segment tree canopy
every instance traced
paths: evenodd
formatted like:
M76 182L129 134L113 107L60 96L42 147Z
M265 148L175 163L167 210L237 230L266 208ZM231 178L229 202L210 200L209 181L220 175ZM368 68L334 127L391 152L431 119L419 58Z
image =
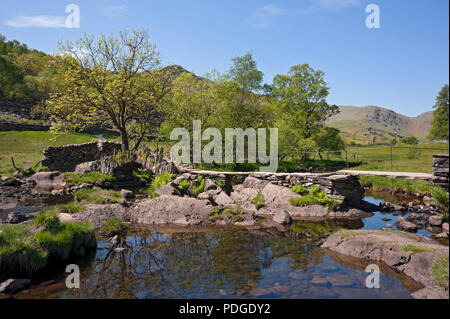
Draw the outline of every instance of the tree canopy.
M449 85L447 84L443 86L436 98L436 103L434 106L435 110L433 113L433 118L430 130L429 139L442 139L449 140Z

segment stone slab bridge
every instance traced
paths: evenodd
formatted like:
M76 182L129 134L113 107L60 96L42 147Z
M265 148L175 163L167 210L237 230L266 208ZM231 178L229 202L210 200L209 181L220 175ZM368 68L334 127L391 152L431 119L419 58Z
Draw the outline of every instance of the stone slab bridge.
M390 178L399 178L417 180L423 180L431 182L433 178L432 174L425 173L405 172L397 172L375 171L370 171L348 170L340 170L335 173L339 174L357 176L376 176Z

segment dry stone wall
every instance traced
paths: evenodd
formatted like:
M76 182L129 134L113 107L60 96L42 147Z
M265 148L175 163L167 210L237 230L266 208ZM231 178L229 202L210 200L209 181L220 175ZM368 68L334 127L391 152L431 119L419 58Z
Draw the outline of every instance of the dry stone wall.
M73 144L62 146L50 146L43 150L44 156L41 162L42 165L47 167L51 170L73 171L78 164L99 160L101 158L105 156L109 156L121 150L121 144L109 142L105 141L106 142L95 142L80 144Z

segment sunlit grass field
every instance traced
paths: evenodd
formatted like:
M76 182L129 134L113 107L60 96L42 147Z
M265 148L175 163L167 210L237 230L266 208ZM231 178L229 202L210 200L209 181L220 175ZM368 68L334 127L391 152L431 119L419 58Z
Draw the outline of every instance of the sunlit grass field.
M54 139L50 132L42 131L24 131L20 132L16 131L8 131L6 132L0 132L0 174L4 174L11 175L14 171L11 162L11 157L13 157L16 164L16 166L28 165L33 166L41 160L43 155L43 149L50 145L56 146L61 145L83 143L99 140L94 136L83 133L71 133Z
M392 148L392 171L407 172L415 172L432 173L432 159L433 154L438 154L442 153L447 154L449 153L449 143L432 143L434 144L414 145L403 145ZM371 147L348 147L347 150L349 162L363 162L363 164L352 168L352 169L381 171L391 171L391 148L388 146L375 146Z

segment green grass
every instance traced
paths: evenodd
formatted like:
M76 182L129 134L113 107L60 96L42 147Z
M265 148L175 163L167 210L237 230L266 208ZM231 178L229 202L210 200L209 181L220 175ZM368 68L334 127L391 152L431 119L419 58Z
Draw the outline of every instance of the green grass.
M444 189L440 187L434 187L432 192L433 196L433 201L443 209L442 218L443 216L444 220L448 222L449 218L449 193Z
M96 141L97 138L85 133L71 133L54 139L50 132L40 131L25 131L21 132L15 131L9 131L5 132L0 132L0 174L11 175L14 171L10 159L13 155L16 165L17 166L30 165L34 165L42 159L42 153L43 149L50 145L56 146L70 144L75 144Z
M229 206L222 210L221 210L217 207L215 207L210 211L208 216L209 220L213 222L219 220L231 220L236 222L240 222L244 220L243 212L244 212L243 208L240 206L232 207L234 206Z
M72 186L83 183L93 183L97 181L100 182L108 181L110 182L114 181L114 177L110 175L107 175L100 172L94 171L93 172L83 173L84 174L70 173L65 173L65 178L67 185L68 186Z
M433 187L429 185L426 181L421 180L397 179L383 177L373 176L361 176L359 179L362 186L369 187L373 191L383 192L384 191L392 192L396 192L419 193L424 195L427 194L431 194Z
M91 224L74 222L66 223L61 223L55 211L47 211L38 215L31 224L19 225L0 225L0 277L4 277L12 275L21 275L30 277L53 262L62 262L73 256L83 256L87 249L92 249L96 247L96 242L94 228Z
M309 194L299 198L291 198L289 201L291 205L298 206L305 206L317 204L321 205L325 207L330 210L335 210L339 204L337 201L328 198L328 197L325 193L321 192L319 186L315 185L310 189Z
M124 236L126 235L129 228L127 224L125 224L121 219L113 218L112 218L107 220L105 224L101 229L100 231L105 235L110 236L116 236L114 235Z
M406 252L419 253L430 252L435 251L432 249L423 247L412 245L404 245L402 248L403 251Z
M56 209L59 212L57 213L61 213L74 214L85 210L85 208L78 202L71 202L71 203L60 205L57 206Z
M121 195L120 191L108 190L96 188L87 189L89 188L84 188L79 190L74 193L75 199L82 204L94 204L115 203L119 203L121 199Z
M406 145L401 145L398 147L393 147L392 156L392 171L407 172L415 172L432 173L432 155L438 153L444 153L448 154L449 147L449 143L433 143L435 144L414 145L416 146ZM384 146L369 146L364 148L352 147L347 147L348 159L351 162L361 162L364 164L351 168L357 170L391 171L391 152L390 147ZM414 149L399 148L401 147L409 147ZM432 148L441 148L444 150L437 150ZM420 150L416 148L424 148Z
M448 256L443 256L434 260L431 267L431 274L433 278L437 281L442 288L446 290L448 295L449 283L449 256L447 255Z
M251 200L251 202L255 205L256 209L259 209L265 206L265 200L264 195L259 192L256 197Z
M165 172L158 176L155 176L153 180L150 185L146 191L151 198L159 197L159 195L155 191L159 188L163 186L168 184L172 180L176 178L176 174L171 174L167 172Z

